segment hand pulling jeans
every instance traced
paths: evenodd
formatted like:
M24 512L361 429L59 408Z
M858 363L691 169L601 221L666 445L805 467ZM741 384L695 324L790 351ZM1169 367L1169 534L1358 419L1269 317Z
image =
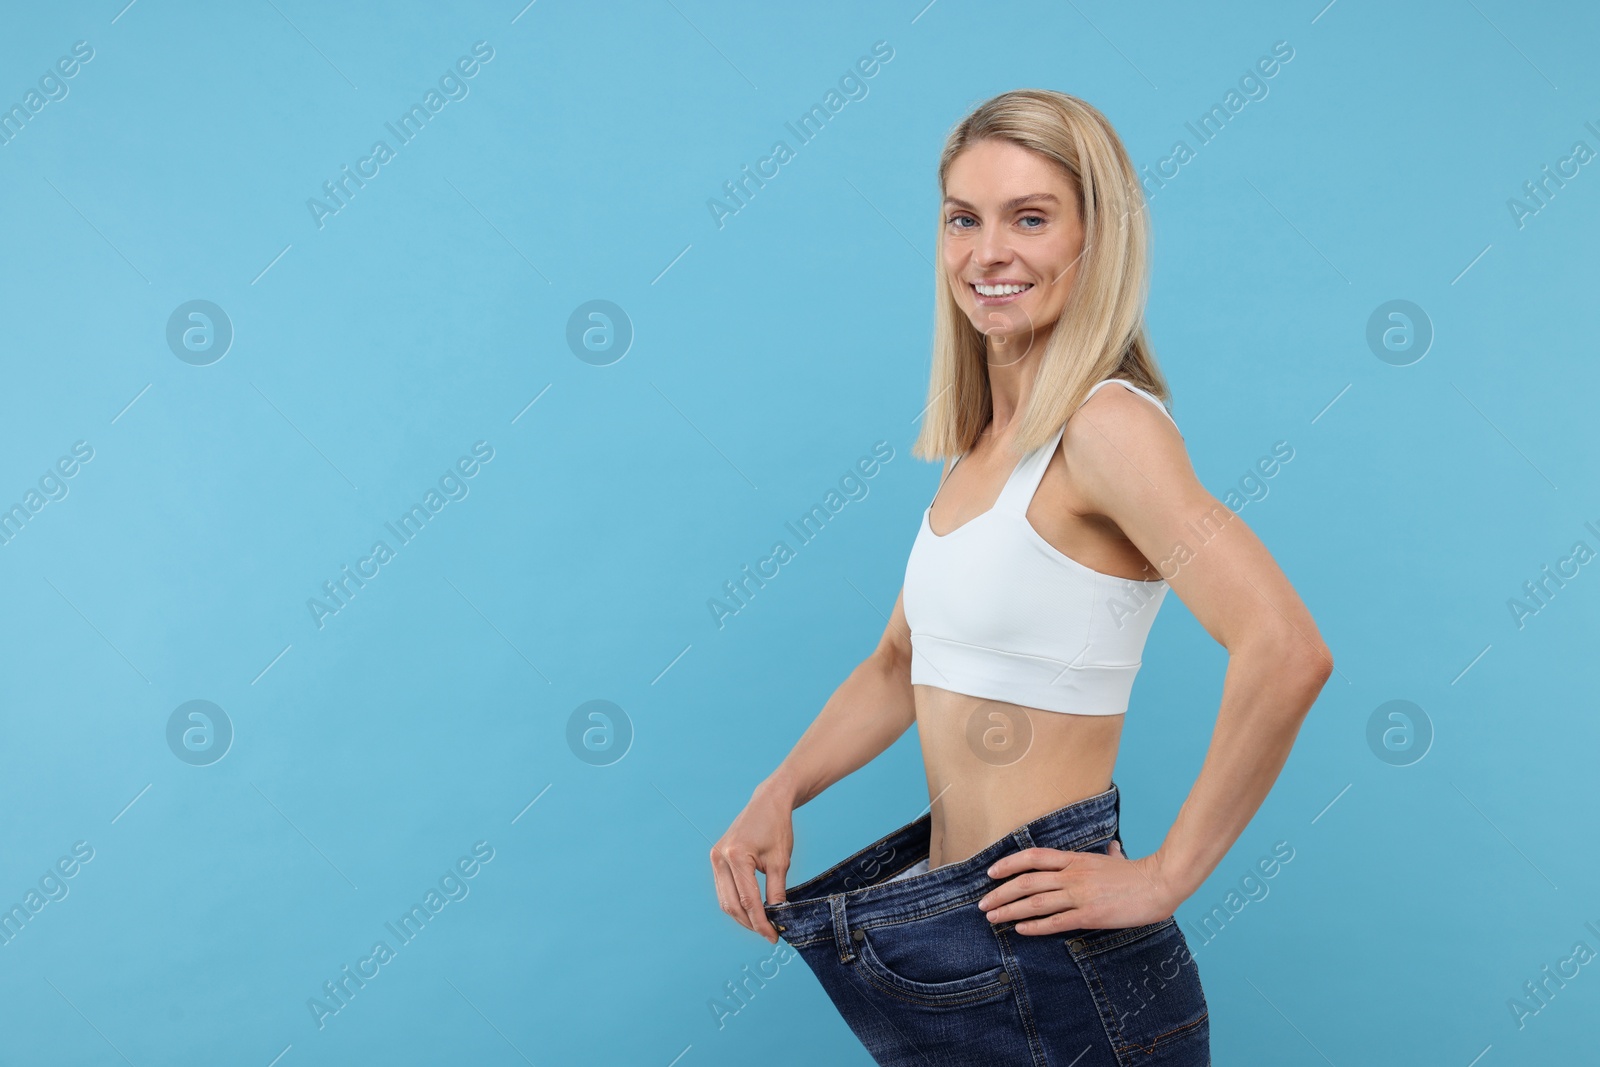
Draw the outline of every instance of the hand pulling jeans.
M1209 1013L1197 968L1174 917L1132 928L1068 930L1048 935L1017 934L1014 921L991 924L975 903L1000 883L985 872L1000 857L1035 846L1105 854L1119 832L1120 793L1114 782L1108 790L1031 820L970 858L918 874L928 859L931 817L927 813L788 892L786 903L766 906L768 918L812 970L844 1020L879 1065L933 1067L1025 1065L1029 1067L1209 1067Z

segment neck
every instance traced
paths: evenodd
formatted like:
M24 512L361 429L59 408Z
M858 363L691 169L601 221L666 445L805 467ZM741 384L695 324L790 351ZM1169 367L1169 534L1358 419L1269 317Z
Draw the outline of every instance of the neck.
M986 433L1008 443L1018 415L1026 409L1048 339L1047 334L1044 338L1034 337L1031 342L989 337L986 344L986 361L991 401L991 423ZM1019 357L1016 353L1019 345L1028 345Z

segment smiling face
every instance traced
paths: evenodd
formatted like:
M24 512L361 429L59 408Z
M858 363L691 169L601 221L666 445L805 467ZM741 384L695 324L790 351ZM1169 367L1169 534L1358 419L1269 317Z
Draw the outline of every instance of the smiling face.
M1083 244L1083 229L1075 189L1070 177L1049 159L1009 141L987 139L965 148L948 167L945 186L943 244L943 265L956 302L976 328L990 339L991 355L999 345L1021 344L1018 359L1057 322L1069 296Z

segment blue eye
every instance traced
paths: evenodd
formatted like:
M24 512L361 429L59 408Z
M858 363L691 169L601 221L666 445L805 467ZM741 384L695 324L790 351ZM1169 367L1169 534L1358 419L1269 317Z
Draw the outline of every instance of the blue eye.
M1029 222L1036 222L1043 224L1046 220L1039 216L1026 216L1020 221ZM1037 227L1024 227L1027 228L1039 228Z
M953 223L959 220L966 220L971 221L970 216L964 215L955 215L947 219L947 223ZM968 227L957 227L960 228L970 228Z

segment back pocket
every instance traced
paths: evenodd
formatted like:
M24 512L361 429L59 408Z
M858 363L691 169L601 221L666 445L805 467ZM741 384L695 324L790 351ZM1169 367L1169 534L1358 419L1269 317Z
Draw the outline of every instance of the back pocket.
M1159 1049L1183 1041L1204 1049L1209 1043L1208 1012L1197 967L1174 916L1140 927L1075 931L1065 943L1089 987L1121 1065L1144 1064Z

